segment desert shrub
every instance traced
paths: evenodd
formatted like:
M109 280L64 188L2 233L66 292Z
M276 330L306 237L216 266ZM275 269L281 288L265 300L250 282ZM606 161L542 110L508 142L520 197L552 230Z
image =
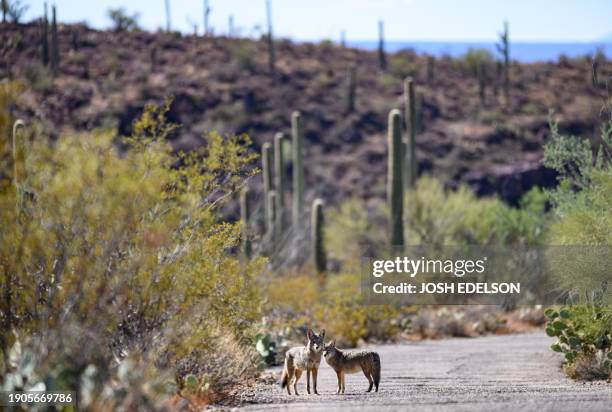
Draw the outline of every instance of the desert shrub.
M488 306L460 308L462 307L444 307L426 308L422 308L415 314L410 314L407 319L410 319L410 333L424 339L436 339L446 337L469 337L494 333L504 327L506 321L502 318L500 310Z
M558 339L551 347L554 351L563 353L566 361L564 369L570 377L590 380L595 379L608 379L612 374L612 310L611 306L587 305L577 305L564 307L557 311L553 309L549 309L545 312L548 319L546 333L550 336Z
M612 123L608 122L602 127L601 142L595 154L589 140L560 134L556 124L551 122L551 138L545 147L544 160L546 165L558 171L560 175L560 184L556 190L548 192L554 207L555 220L550 227L550 242L554 245L570 246L575 245L596 247L601 245L610 246L612 242L612 186ZM581 297L605 287L609 279L609 272L598 270L594 266L592 270L582 269L580 279L577 279L566 270L555 270L556 280L561 288L575 292Z
M480 67L488 67L493 64L494 58L492 54L488 49L471 48L462 56L461 60L467 69L470 73L476 76Z
M322 285L312 272L307 271L297 276L278 275L273 285L266 290L266 318L270 329L276 331L276 341L281 343L287 340L303 342L305 328L325 329L328 336L333 337L343 346L354 347L361 341L387 341L394 338L400 331L395 321L398 310L388 306L368 306L361 296L359 271L335 275L329 275L327 281Z
M240 40L235 40L237 41L232 42L229 49L230 53L231 60L236 64L239 69L249 72L253 72L256 68L256 63L253 51L248 43Z
M127 32L132 31L139 30L138 22L139 16L138 12L132 15L128 15L127 11L122 7L108 10L108 16L112 23L113 30L117 32Z
M560 183L557 189L548 193L554 208L555 221L550 225L550 240L553 245L572 246L577 245L595 248L601 246L609 248L612 243L612 167L612 122L604 123L601 130L601 143L595 152L589 140L561 134L555 122L550 122L551 135L544 152L545 165L556 170L560 176ZM612 357L610 350L612 335L612 305L604 298L609 297L610 278L608 269L600 267L599 259L582 264L578 277L575 271L566 270L568 266L554 255L552 262L554 280L560 288L573 294L574 305L564 308L558 312L552 309L547 312L549 323L546 330L549 335L559 339L551 348L565 355L566 362L564 368L567 374L574 378L590 379L607 378L612 370ZM610 259L607 251L603 259Z
M357 271L360 269L361 257L377 245L386 244L384 228L376 224L374 213L369 213L365 204L361 199L353 198L343 202L337 207L329 211L326 220L325 243L331 260L336 260L341 262L344 270L353 270Z
M289 273L268 283L265 294L267 302L271 309L278 309L295 314L299 314L307 312L315 303L318 297L318 285L309 274L299 273L301 274L293 274Z
M406 237L408 244L450 245L531 244L539 242L545 234L545 197L536 189L526 194L522 200L519 208L512 208L496 198L477 198L469 188L461 186L455 191L445 190L440 181L430 177L422 177L417 183L416 189L406 195L406 212L407 216Z
M103 401L108 408L141 405L140 400L112 390L112 383L128 360L144 381L153 375L178 375L192 373L208 377L209 396L218 396L226 385L252 371L244 357L254 356L254 326L260 318L260 293L253 277L263 269L261 260L241 261L229 253L239 241L240 225L218 220L217 208L238 186L249 172L253 158L248 149L250 142L247 136L223 137L213 132L206 136L207 144L195 152L173 154L165 137L175 128L164 121L169 103L162 107L148 106L140 120L134 124L134 135L125 140L128 149L120 153L110 132L94 132L87 135L60 137L54 144L40 135L28 142L20 179L11 186L12 169L3 169L0 196L0 290L2 294L0 315L3 382L5 389L19 389L25 382L5 377L18 372L9 355L18 346L24 352L41 354L29 369L45 384L57 389L84 391L80 383L88 373L91 406Z
M389 71L393 76L398 77L402 79L408 76L415 76L418 72L418 66L414 59L405 54L401 53L390 55L389 60Z
M333 336L340 345L354 347L361 340L378 340L385 341L395 337L400 330L394 321L398 310L389 306L368 306L361 297L360 282L360 273L355 274L345 274L333 276L327 283L318 303L313 306L312 316L315 323L325 328L328 336Z

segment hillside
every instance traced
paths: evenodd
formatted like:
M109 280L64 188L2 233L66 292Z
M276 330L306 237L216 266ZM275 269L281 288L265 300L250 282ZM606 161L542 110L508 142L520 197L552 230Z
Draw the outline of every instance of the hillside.
M249 133L258 148L278 131L290 134L290 113L299 109L305 118L308 199L316 194L334 202L353 195L376 199L384 197L386 165L385 119L390 108L401 107L402 79L409 74L415 77L421 98L422 118L417 144L420 171L436 174L452 185L466 181L481 195L499 193L506 201L515 202L532 185L548 186L555 183L554 174L540 167L541 144L547 136L548 111L553 109L561 121L561 130L590 137L599 129L599 115L606 96L605 88L591 85L591 62L587 59L531 64L511 63L511 91L508 101L496 85L495 69L488 72L484 104L479 99L478 80L463 60L438 58L429 74L427 58L408 51L388 55L388 70L379 70L377 53L344 48L330 43L298 44L285 40L276 41L276 78L269 75L266 42L222 37L209 38L145 32L123 33L92 30L80 25L60 25L59 36L61 62L57 78L41 64L38 27L33 24L16 26L7 24L0 27L1 78L17 78L28 86L13 113L29 122L38 120L52 137L62 133L99 127L114 128L124 135L147 102L161 102L167 96L174 97L169 119L182 125L172 137L175 149L186 149L203 144L205 132L215 129L223 133ZM356 111L345 111L349 69L357 65ZM599 79L606 79L612 71L608 64L600 64Z

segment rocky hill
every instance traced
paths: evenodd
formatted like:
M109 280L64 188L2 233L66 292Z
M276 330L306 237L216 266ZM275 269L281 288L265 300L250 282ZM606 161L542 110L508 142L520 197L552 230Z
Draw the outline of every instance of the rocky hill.
M555 175L541 167L542 145L548 133L548 112L553 109L560 120L561 129L585 136L596 136L601 122L601 108L608 98L605 85L593 85L589 58L532 64L511 63L509 98L502 93L494 66L487 73L483 101L480 97L478 79L465 59L438 58L428 64L428 58L408 51L387 55L387 70L380 70L377 53L340 47L329 42L296 44L284 39L276 42L276 76L270 76L266 41L221 37L207 38L168 33L96 31L81 25L59 25L60 65L56 77L41 62L40 30L37 24L0 25L0 79L20 79L27 87L14 110L16 116L41 123L50 136L108 126L126 135L146 103L160 103L166 96L174 96L169 119L182 125L172 137L173 147L187 149L204 144L206 132L215 129L223 133L249 133L258 149L264 141L270 141L276 132L290 133L290 114L299 109L305 118L307 197L321 196L333 202L354 195L376 200L384 197L386 168L386 118L390 109L402 106L402 79L410 74L416 80L421 117L417 145L420 171L436 174L452 185L466 181L481 195L496 193L513 203L532 185L548 186L555 183ZM352 67L356 67L356 103L354 111L347 110L348 77ZM607 79L612 72L609 61L599 65L598 78Z

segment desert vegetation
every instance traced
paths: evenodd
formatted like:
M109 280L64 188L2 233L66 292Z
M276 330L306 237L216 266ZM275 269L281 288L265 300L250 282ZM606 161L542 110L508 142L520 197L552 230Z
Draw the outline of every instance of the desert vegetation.
M56 8L34 23L18 24L17 17L2 25L2 55L6 62L0 75L0 192L0 336L2 389L70 390L79 393L79 410L158 410L231 402L237 388L255 380L264 366L278 364L291 343L301 342L306 328L325 329L341 346L352 347L368 343L516 332L546 324L546 333L559 339L551 348L565 354L565 370L572 378L597 379L610 377L612 329L608 273L593 265L578 282L565 267L555 272L554 282L568 295L564 307L463 307L367 305L361 290L361 258L407 245L467 245L512 247L611 246L612 202L610 99L601 80L612 72L602 56L525 65L510 60L508 24L500 35L499 57L475 48L459 59L420 56L410 51L389 54L385 49L384 24L379 22L379 50L370 53L328 43L296 44L274 37L269 1L267 31L259 40L214 35L207 23L203 38L171 32L169 2L165 2L168 20L165 32L147 33L138 28L138 17L120 8L109 12L114 30L106 32L58 23ZM598 138L580 139L568 134L591 133L601 127Z

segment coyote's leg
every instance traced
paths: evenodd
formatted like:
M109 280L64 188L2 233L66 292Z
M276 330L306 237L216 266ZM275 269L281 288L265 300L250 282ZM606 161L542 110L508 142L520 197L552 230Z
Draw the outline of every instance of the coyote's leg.
M341 372L336 371L337 376L337 380L338 388L336 393L339 394L341 393L342 383L341 376Z
M295 370L294 387L294 391L295 395L299 395L298 391L297 390L297 384L301 376L302 372L301 370L296 368Z
M317 368L313 368L312 370L313 384L314 394L318 395L317 388L318 369Z
M369 371L365 369L363 369L363 372L367 379L369 383L369 386L366 392L371 392L372 389L374 384L372 377L370 375Z
M342 385L342 389L341 391L343 395L345 391L345 375L346 375L342 370L341 375L341 381Z
M308 368L306 370L306 375L307 389L307 393L309 394L311 393L310 388L310 382L311 370L312 369Z

